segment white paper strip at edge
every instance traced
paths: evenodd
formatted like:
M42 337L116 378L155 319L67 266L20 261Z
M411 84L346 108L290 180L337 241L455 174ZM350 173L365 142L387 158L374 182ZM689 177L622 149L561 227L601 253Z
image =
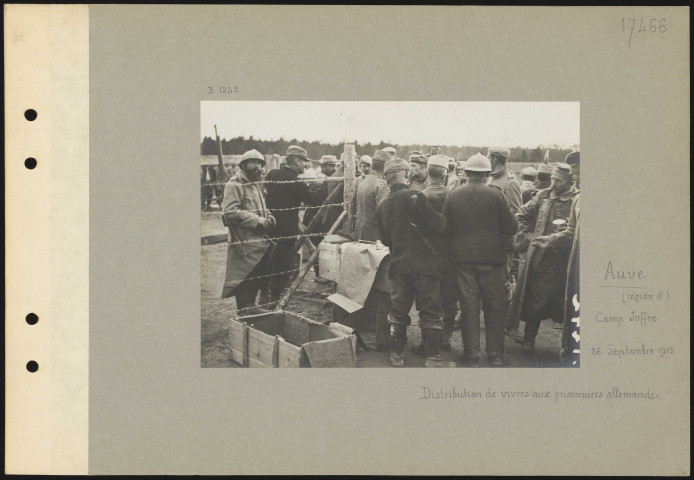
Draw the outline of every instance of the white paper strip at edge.
M88 430L89 182L89 10L87 5L5 5L5 77L6 273L6 393L5 474L86 474L88 470ZM32 327L24 319L30 311L39 315L39 322ZM23 113L30 108L38 112L35 122L26 121ZM24 167L24 159L34 157L39 164L32 171ZM26 364L30 359L39 363L39 370L33 374L27 371Z

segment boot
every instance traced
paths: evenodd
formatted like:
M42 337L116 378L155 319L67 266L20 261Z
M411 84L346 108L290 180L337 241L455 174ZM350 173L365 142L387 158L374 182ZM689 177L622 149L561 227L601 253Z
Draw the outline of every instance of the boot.
M406 327L401 325L391 324L391 338L393 349L393 351L390 356L390 360L393 367L404 367L404 361L405 357L404 350L406 342Z
M497 367L502 367L506 364L505 363L503 356L499 355L497 356L488 356L487 361L490 366Z
M404 360L405 356L404 352L400 354L398 354L395 352L391 352L390 357L390 361L392 366L397 368L404 367Z
M473 358L462 356L461 359L461 364L463 367L476 368L480 366L480 364L479 357Z
M535 352L534 346L535 342L535 337L531 338L530 336L526 335L525 336L523 340L521 348L521 352L526 355L533 355Z
M431 329L427 329L422 331L423 342L427 357L424 365L429 368L453 368L457 365L453 362L443 360L440 355L440 330Z
M422 340L422 342L417 345L412 347L411 351L416 355L421 356L425 356L427 355L425 347L424 340Z
M451 339L453 332L453 328L454 318L451 318L448 323L444 319L444 328L441 332L440 345L441 350L446 351L451 351Z
M529 326L529 321L526 320L526 324L524 334L524 336L521 348L521 352L526 355L533 355L535 352L534 345L537 332L537 329L535 329L534 333L531 332Z

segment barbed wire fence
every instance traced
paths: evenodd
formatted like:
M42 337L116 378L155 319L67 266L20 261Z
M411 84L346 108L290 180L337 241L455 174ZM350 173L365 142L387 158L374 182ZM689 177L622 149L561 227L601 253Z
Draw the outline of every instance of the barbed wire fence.
M321 205L302 205L294 207L242 210L246 212L269 212L304 211L313 210L317 212L303 231L295 235L277 236L269 235L263 238L235 241L227 240L227 246L254 244L262 242L289 240L294 240L293 255L305 244L312 253L304 265L298 268L245 278L244 281L262 278L270 278L299 272L279 300L255 305L237 310L237 315L245 311L251 311L267 307L273 309L280 310L284 308L293 294L301 283L306 274L317 261L319 252L319 244L326 236L334 233L342 224L342 231L348 235L352 233L354 225L351 221L343 221L354 217L353 202L355 193L356 165L356 153L354 144L345 144L342 156L345 174L339 177L308 177L295 180L262 180L250 182L240 181L242 185L290 184L303 183L336 183L341 181L344 185L341 202L339 199L339 188L334 188ZM328 231L314 232L313 230L323 223L319 218L326 218L326 210L334 207L342 207L343 211L339 217L332 225ZM205 183L201 182L201 190L212 188L214 195L218 196L217 201L221 209L222 203L219 195L223 195L223 190L227 183L235 177L223 182L214 181ZM310 239L320 239L315 245ZM220 222L224 212L220 211ZM219 156L221 170L221 152Z

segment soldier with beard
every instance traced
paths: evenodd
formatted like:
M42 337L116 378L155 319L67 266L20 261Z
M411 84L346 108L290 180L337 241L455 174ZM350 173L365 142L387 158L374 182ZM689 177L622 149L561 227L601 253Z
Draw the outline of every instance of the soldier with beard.
M262 189L257 182L261 180L261 171L266 159L256 150L251 150L244 153L239 164L240 171L225 184L222 214L229 231L229 242L227 254L226 275L221 298L236 296L237 310L250 308L255 305L256 295L266 280L263 276L268 275L273 244L268 237L277 223L267 207Z

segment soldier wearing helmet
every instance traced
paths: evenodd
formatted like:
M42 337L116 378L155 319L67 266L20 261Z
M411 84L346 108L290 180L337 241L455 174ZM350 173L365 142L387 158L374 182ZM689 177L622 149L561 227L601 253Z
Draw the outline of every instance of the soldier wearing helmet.
M256 295L266 281L264 277L269 272L271 252L269 236L277 222L266 204L264 192L259 183L261 176L261 170L265 163L263 155L256 150L250 150L244 153L239 163L240 171L228 181L225 187L222 208L222 214L229 231L229 243L227 253L226 275L221 298L236 297L237 310L254 307Z
M504 335L507 307L505 289L505 268L506 260L504 238L516 234L518 224L500 188L485 184L492 171L491 162L483 155L478 153L469 158L465 167L469 182L449 193L444 209L452 242L451 260L454 265L459 288L464 352L462 360L465 366L479 366L480 353L480 303L483 298L486 339L486 350L488 363L494 366L504 366Z

